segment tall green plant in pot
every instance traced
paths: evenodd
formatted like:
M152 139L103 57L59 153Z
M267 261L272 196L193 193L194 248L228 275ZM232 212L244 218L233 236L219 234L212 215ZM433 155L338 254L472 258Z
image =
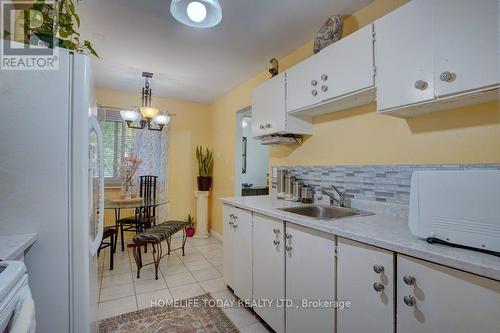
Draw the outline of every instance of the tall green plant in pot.
M209 150L208 147L204 150L202 146L197 146L196 151L196 156L198 163L198 179L197 177L198 185L198 191L209 191L211 187L212 183L213 163L213 156L212 151Z

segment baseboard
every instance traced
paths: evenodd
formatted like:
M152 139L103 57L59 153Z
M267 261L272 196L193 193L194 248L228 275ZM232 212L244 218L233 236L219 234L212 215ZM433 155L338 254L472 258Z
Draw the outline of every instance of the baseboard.
M214 238L222 242L223 242L223 237L222 235L218 233L213 230L209 230L209 234Z

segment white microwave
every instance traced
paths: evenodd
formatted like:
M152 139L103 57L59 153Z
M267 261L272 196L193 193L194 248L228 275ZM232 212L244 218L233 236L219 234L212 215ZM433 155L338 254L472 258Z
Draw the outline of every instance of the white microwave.
M412 233L418 237L426 239L430 237L450 243L496 252L500 252L500 170L460 170L456 171L417 171L413 173L411 183L409 215L409 227Z

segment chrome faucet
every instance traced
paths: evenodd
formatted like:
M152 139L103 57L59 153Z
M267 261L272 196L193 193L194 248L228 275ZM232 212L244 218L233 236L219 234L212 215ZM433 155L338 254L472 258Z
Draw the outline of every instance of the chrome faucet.
M339 198L340 199L335 198L334 194L325 190L322 190L322 192L330 198L330 204L333 205L336 203L341 207L345 207L345 192L341 192L335 185L331 185L331 188L338 194Z

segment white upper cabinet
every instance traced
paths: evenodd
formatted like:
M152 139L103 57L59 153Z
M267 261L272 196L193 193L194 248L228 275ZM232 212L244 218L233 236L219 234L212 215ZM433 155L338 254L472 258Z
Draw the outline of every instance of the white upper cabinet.
M287 71L287 112L293 112L303 110L307 111L315 107L374 87L373 38L373 26L369 25L342 39L324 49L317 54L296 65ZM330 104L324 108L330 112L354 106L352 103L357 103L354 97L351 103L342 103L340 108ZM317 115L312 111L310 115Z
M432 50L433 44L432 22L434 14L433 2L428 0L414 0L376 21L375 26L376 37L375 48L377 99L377 107L379 111L395 108L411 104L434 100L434 62Z
M410 117L429 112L485 102L498 99L498 87L500 82L499 69L499 55L498 0L413 0L385 16L375 22L376 41L375 53L377 98L377 111L404 117Z
M397 332L414 333L433 333L437 332L450 333L485 333L500 332L500 282L484 278L410 257L397 255L397 310Z
M309 119L305 118L297 118L286 113L286 73L282 73L265 82L253 90L252 101L252 133L254 137L259 137L277 134L312 134L312 125Z
M286 73L282 73L277 76L263 83L254 90L252 98L252 132L254 136L261 136L281 132L286 130Z
M437 97L473 90L483 89L499 84L499 64L500 60L498 48L499 31L498 24L499 5L498 0L438 0L434 1L435 11L435 91Z

